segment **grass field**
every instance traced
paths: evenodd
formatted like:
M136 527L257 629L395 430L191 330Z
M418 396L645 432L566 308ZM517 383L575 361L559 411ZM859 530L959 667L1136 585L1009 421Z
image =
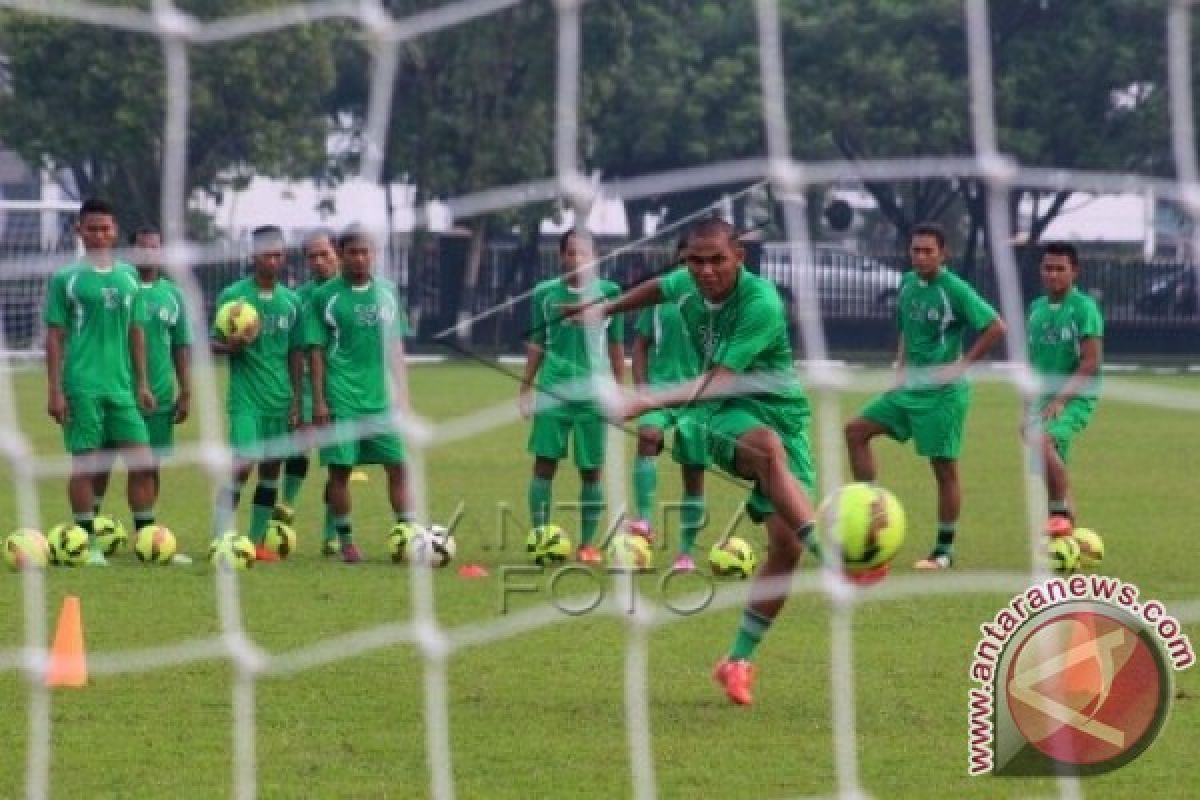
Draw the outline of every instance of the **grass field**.
M757 704L750 709L732 708L708 679L712 662L727 648L738 617L736 608L691 616L655 631L650 643L649 695L657 789L661 798L826 796L836 791L831 709L830 609L823 595L805 594L792 600L760 651ZM449 664L449 720L458 798L611 798L631 795L623 690L626 626L614 616L589 616L455 653ZM855 680L860 774L866 791L887 798L1053 796L1055 780L966 778L966 674L981 624L991 618L1012 592L917 596L865 604L855 616ZM394 646L287 676L265 678L257 684L257 782L262 798L402 798L428 796L422 660L413 646ZM213 798L231 794L233 669L228 661L212 660L145 672L94 677L89 688L52 694L52 792L63 798ZM1108 399L1077 450L1074 466L1081 520L1104 533L1109 551L1106 569L1174 608L1200 598L1194 556L1198 418L1185 412L1148 409ZM311 478L300 503L301 550L286 563L246 573L239 584L246 631L263 649L278 655L348 632L409 618L409 573L385 561L385 534L389 526L381 472L354 488L356 533L371 563L352 569L318 556L319 481ZM463 502L459 558L493 566L493 578L467 582L448 569L434 575L438 619L447 627L503 621L497 565L523 562L519 531L497 534L500 503L523 519L528 465L523 424L514 423L428 454L430 510L441 521ZM218 631L214 582L206 566L146 569L124 551L109 570L51 570L46 577L48 630L64 594L81 596L89 651L112 653L210 636ZM1027 570L1029 561L1015 394L990 384L977 389L964 464L965 505L956 572ZM1186 768L1200 745L1200 669L1176 675L1178 695L1167 728L1147 753L1121 770L1081 782L1088 798L1189 798L1198 791ZM412 370L416 408L436 421L450 419L513 396L515 385L503 376L476 366L429 366ZM896 566L901 577L933 541L933 486L928 470L908 450L881 445L882 477L908 507L911 531ZM203 554L212 490L198 468L167 469L158 514L193 555ZM0 797L23 797L29 692L22 673L0 672ZM13 380L23 426L39 455L60 453L59 433L44 414L44 380L32 371ZM0 650L24 644L22 581L0 574ZM706 547L733 514L743 493L729 481L712 478L712 523L700 542ZM43 520L68 516L61 478L38 484ZM12 474L0 472L0 520L15 520ZM1154 378L1154 385L1200 394L1200 378ZM556 501L577 499L577 479L565 469L556 485ZM678 497L676 472L664 458L660 500ZM105 510L124 516L123 478L114 483ZM545 594L512 598L514 611L546 603ZM843 396L842 415L854 411L865 397ZM744 523L742 530L762 552L762 533ZM573 514L558 519L575 531Z

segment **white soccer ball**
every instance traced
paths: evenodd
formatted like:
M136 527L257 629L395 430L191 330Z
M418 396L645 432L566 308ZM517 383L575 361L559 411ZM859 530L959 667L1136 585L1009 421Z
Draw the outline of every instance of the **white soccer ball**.
M415 566L445 567L452 561L456 553L456 541L451 531L443 526L433 525L427 528L418 528L409 539L407 546L407 561Z

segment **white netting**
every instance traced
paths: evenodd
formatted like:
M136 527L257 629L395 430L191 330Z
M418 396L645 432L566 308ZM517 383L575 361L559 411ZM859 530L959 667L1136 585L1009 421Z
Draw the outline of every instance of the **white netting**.
M756 0L767 152L758 157L596 184L580 171L579 89L581 64L581 0L557 0L558 52L553 176L451 198L445 204L458 219L560 198L582 215L600 191L627 200L723 184L766 180L782 206L794 264L809 256L810 238L802 201L806 187L847 179L979 178L991 189L988 216L993 230L1010 229L1004 191L1011 186L1103 192L1148 188L1177 201L1192 215L1200 214L1200 179L1195 156L1189 40L1191 2L1172 2L1166 24L1176 182L1138 176L1022 166L997 148L987 0L965 0L973 155L957 157L845 162L797 162L790 151L779 9L775 0ZM360 178L370 184L380 181L399 48L410 40L521 4L518 0L465 0L402 19L392 18L378 2L342 0L299 4L208 22L181 13L168 0L156 0L151 12L63 0L0 0L1 7L142 33L159 39L164 49L168 85L162 172L162 220L170 269L184 289L193 319L208 319L196 266L214 263L227 254L192 249L184 243L190 52L197 48L324 20L346 19L359 25L373 53ZM441 800L455 796L446 664L462 651L528 633L568 619L551 606L531 608L502 618L446 629L434 614L433 578L429 571L412 571L412 619L348 633L285 653L270 655L245 634L238 579L217 570L220 634L129 651L92 653L89 666L97 674L128 674L212 659L228 659L233 665L233 794L242 800L256 795L255 687L262 677L291 674L399 644L415 644L424 664L425 734L432 796ZM1016 592L1028 586L1029 573L975 573L928 578L897 576L866 597L821 574L796 577L793 592L827 594L833 606L831 695L838 797L862 796L856 744L854 657L851 626L856 605L915 595ZM23 574L25 647L0 652L0 670L23 669L29 681L28 752L24 781L28 798L46 798L50 784L52 728L48 692L42 684L48 657L44 576L33 570ZM648 640L655 630L682 618L644 596L632 615L616 600L600 610L626 620L625 713L634 797L649 798L657 794L648 701ZM815 292L802 272L794 296L801 327L803 379L825 424L815 435L823 489L838 485L843 442L836 426L838 393L863 381L830 359ZM66 458L36 459L19 416L8 371L0 382L0 445L12 469L18 524L39 527L37 478L67 473ZM507 399L442 424L401 418L411 444L410 474L416 517L427 519L426 451L509 423L517 417L513 401ZM1002 314L1007 322L1012 368L993 373L1027 394L1035 389L1025 366L1024 315L1013 252L1003 243L993 251ZM216 392L210 388L195 394L201 444L179 448L178 462L201 464L218 486L229 468ZM1149 406L1200 411L1196 395L1165 387L1113 385L1108 396ZM11 270L25 277L30 309L40 303L44 278L62 259L40 256ZM37 348L36 315L22 315L5 313L10 348ZM608 471L610 507L621 508L625 494L621 446L614 446ZM1027 486L1031 548L1036 549L1044 499L1039 482L1031 478ZM217 387L211 356L203 346L194 349L197 387ZM710 607L727 609L744 603L744 592L722 590ZM474 322L504 311L520 298L510 298L474 317ZM1200 620L1200 608L1194 603L1179 608L1180 620ZM1083 794L1075 780L1061 780L1063 797ZM51 248L45 229L37 230L39 247ZM4 285L6 301L26 289Z

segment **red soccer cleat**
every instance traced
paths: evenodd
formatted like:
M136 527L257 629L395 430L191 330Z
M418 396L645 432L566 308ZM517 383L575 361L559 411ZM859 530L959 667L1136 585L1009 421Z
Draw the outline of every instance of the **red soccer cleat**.
M601 553L595 546L589 545L584 545L579 548L576 558L581 563L598 565L603 563L603 557Z
M255 560L259 562L276 562L280 561L279 555L273 551L260 544L255 546Z
M859 588L867 588L876 585L885 579L890 571L890 564L885 564L874 568L856 572L844 571L844 577L846 581Z
M734 703L740 705L750 705L752 701L751 690L755 679L756 671L754 666L747 660L732 660L728 658L722 658L714 668L713 677L716 682L722 686L727 697Z
M1046 535L1052 538L1058 538L1072 535L1073 531L1073 524L1070 518L1056 514L1049 517L1046 524Z

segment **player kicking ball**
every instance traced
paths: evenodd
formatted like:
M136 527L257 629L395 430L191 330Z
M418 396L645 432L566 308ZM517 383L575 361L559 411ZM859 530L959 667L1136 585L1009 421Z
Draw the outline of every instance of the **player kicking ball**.
M119 234L113 208L104 201L92 198L81 205L77 230L85 251L82 259L55 272L49 281L43 317L46 328L46 358L48 378L47 413L62 427L65 448L73 459L66 489L75 524L87 532L91 543L87 566L108 566L95 534L95 476L104 473L110 462L105 451L111 448L122 455L129 469L127 495L136 531L154 523L155 484L151 468L152 456L143 412L154 412L156 402L148 380L142 305L136 301L139 290L138 274L131 265L115 258L113 248Z
M373 275L374 246L366 231L352 227L338 237L337 246L343 272L312 291L306 331L313 391L313 423L334 441L324 443L320 451L321 464L328 468L328 497L343 562L353 564L363 560L359 549L353 541L349 481L355 466L380 463L386 471L390 504L397 523L411 523L403 442L390 417L394 405L407 413L409 406L403 337L407 332L407 321L393 284Z
M732 226L719 218L698 222L687 237L687 267L635 287L614 300L598 303L600 314L607 316L666 303L675 304L701 360L701 376L673 388L637 392L623 404L622 415L631 419L654 409L692 406L706 418L708 453L713 462L737 477L753 481L754 486L745 506L752 520L765 524L769 543L767 556L751 587L750 598L728 655L718 661L713 675L731 701L740 705L750 705L755 674L752 656L786 602L787 593L773 584L791 577L805 548L813 546L814 514L809 497L815 486L815 469L809 446L810 404L795 375L785 307L774 285L743 268L744 253ZM579 314L586 304L565 308L566 313Z
M303 371L302 312L300 298L277 280L286 254L282 231L276 226L263 226L252 232L253 274L226 287L217 298L218 310L235 301L254 307L258 317L257 331L240 329L227 335L215 320L212 330L211 346L214 353L228 355L230 373L227 395L228 437L236 459L232 481L219 492L212 536L219 537L232 528L243 487L256 467L258 479L252 500L250 538L255 545L256 561L277 562L280 556L264 546L267 528L275 509L282 460L293 452L289 432L299 420L299 404Z
M900 335L897 356L896 387L874 398L844 428L851 470L856 481L875 482L877 470L870 442L883 433L901 443L913 438L917 454L929 459L936 480L938 500L938 526L935 546L929 556L915 563L917 570L949 569L953 563L953 547L962 505L958 463L970 400L970 388L964 374L1002 339L1007 328L994 309L966 282L944 266L947 256L945 235L937 225L923 224L914 227L910 242L911 271L904 276L898 294L897 312ZM970 349L963 355L963 336L968 326L980 333Z
M629 526L631 531L652 539L651 517L654 513L658 479L656 460L664 449L667 433L673 429L672 456L681 467L684 495L680 510L680 551L673 564L673 571L695 571L694 546L705 516L704 478L708 463L704 431L698 414L687 408L660 408L648 412L637 419L637 455L633 469L633 484L637 517ZM643 310L638 317L632 351L632 371L635 385L642 388L671 386L695 379L700 373L700 359L688 333L678 305L674 303L663 303ZM675 254L674 265L684 265L686 252L685 242L681 240Z
M1074 528L1067 464L1072 442L1088 425L1098 402L1104 323L1102 313L1094 300L1075 286L1079 273L1078 254L1073 245L1062 243L1050 243L1043 250L1040 271L1045 294L1031 303L1027 324L1029 360L1040 380L1041 391L1033 407L1026 409L1025 435L1033 446L1040 449L1045 468L1044 475L1048 497L1047 533L1052 536L1069 536Z
M581 544L576 556L580 562L598 564L604 559L593 542L606 504L601 480L606 450L606 422L603 412L594 401L590 380L597 371L610 369L618 386L622 382L624 369L623 326L620 318L606 321L602 343L592 330L564 318L560 309L563 305L619 295L619 287L611 281L595 279L585 284L583 267L594 258L589 238L571 230L560 238L559 250L563 276L537 284L532 296L532 323L527 348L527 358L519 396L521 415L533 420L526 449L535 459L527 498L533 527L547 525L552 507L552 488L559 461L566 457L569 442L580 476Z
M284 465L283 500L276 505L274 518L289 525L295 521L294 505L309 471L309 444L312 427L312 387L310 371L305 370L301 407L301 419L297 437L303 444L303 449L287 459ZM340 266L333 234L327 231L318 231L307 236L302 243L303 256L311 278L295 290L302 304L305 321L311 312L311 300L315 290L337 275ZM328 501L328 485L323 489L325 509L321 549L322 555L336 555L340 552L334 522L334 515Z

